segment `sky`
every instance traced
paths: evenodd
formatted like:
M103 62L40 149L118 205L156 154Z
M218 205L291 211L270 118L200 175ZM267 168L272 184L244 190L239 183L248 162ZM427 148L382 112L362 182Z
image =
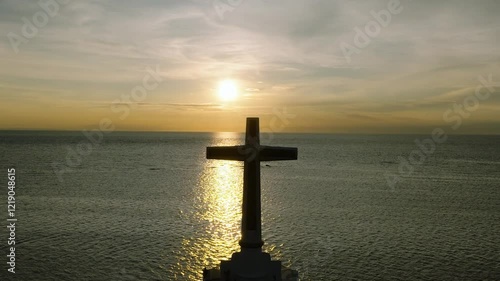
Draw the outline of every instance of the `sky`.
M73 130L99 129L153 131L243 131L246 116L261 117L261 131L283 132L372 133L407 133L430 134L438 127L457 134L500 134L500 0L467 1L393 0L360 1L346 0L146 0L142 1L122 0L79 1L57 0L28 1L2 0L0 4L0 129ZM237 89L237 98L228 101L221 98L220 82L230 80Z

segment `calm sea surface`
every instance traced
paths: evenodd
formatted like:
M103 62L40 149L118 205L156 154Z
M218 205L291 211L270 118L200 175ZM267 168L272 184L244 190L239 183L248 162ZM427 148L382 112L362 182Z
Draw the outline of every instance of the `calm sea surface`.
M299 271L305 280L500 280L500 136L452 136L423 159L417 159L415 140L429 137L413 135L397 136L276 134L273 138L263 137L263 144L299 147L299 161L272 162L262 166L263 234L268 252ZM3 258L0 280L201 280L202 267L211 267L237 249L241 211L242 163L205 159L205 146L241 144L244 138L238 134L131 133L112 133L98 146L77 146L90 143L80 132L0 132L0 155L3 177L3 217L7 217L7 168L15 166L17 177L16 279L7 273L7 229L2 226L0 247ZM423 164L399 165L411 155ZM388 184L396 175L401 179L392 187Z

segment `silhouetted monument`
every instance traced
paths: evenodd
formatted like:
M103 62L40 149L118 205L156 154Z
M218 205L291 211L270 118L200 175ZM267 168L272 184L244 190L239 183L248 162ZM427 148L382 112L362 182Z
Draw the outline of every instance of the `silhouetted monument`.
M245 280L266 281L298 280L297 272L289 269L282 268L281 261L272 261L270 255L262 251L263 244L261 230L261 196L260 173L260 161L297 160L297 148L264 146L260 145L259 118L247 118L245 145L221 147L207 147L207 159L214 159L240 161L244 161L243 203L240 247L241 251L232 254L231 261L221 261L220 269L203 270L203 281L241 281ZM287 275L282 278L282 270Z

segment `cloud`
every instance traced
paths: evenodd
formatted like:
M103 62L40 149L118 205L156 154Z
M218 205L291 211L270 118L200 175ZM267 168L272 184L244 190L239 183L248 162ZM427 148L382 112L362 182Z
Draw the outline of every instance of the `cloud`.
M214 86L219 79L230 78L237 79L246 95L236 107L250 111L282 106L294 107L312 119L316 112L352 112L344 117L359 120L383 121L386 113L399 114L402 119L408 114L424 115L442 110L448 103L461 98L476 87L478 75L500 75L490 64L500 63L500 56L497 51L500 26L500 2L495 0L469 1L415 1L401 0L403 12L392 16L391 23L348 63L339 45L343 42L353 43L357 28L363 28L373 17L371 12L386 9L388 1L329 1L325 0L245 1L224 13L223 20L218 16L212 1L201 0L179 1L159 1L106 0L102 1L72 1L61 9L35 36L19 46L20 54L15 54L7 37L0 41L0 100L18 101L20 106L28 100L85 107L92 103L106 103L128 93L133 86L140 82L147 66L160 65L165 80L140 108L154 110L163 107L171 110L197 112L222 110L214 99ZM36 1L5 0L0 2L0 30L22 34L23 17L30 19L40 8ZM495 96L484 104L494 107L498 103Z

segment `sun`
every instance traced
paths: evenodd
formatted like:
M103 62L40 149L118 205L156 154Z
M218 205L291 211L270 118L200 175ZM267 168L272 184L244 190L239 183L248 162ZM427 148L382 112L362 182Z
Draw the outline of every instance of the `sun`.
M220 82L218 88L218 94L220 99L224 101L232 101L236 99L238 95L238 89L237 84L232 80L228 80L228 79Z

